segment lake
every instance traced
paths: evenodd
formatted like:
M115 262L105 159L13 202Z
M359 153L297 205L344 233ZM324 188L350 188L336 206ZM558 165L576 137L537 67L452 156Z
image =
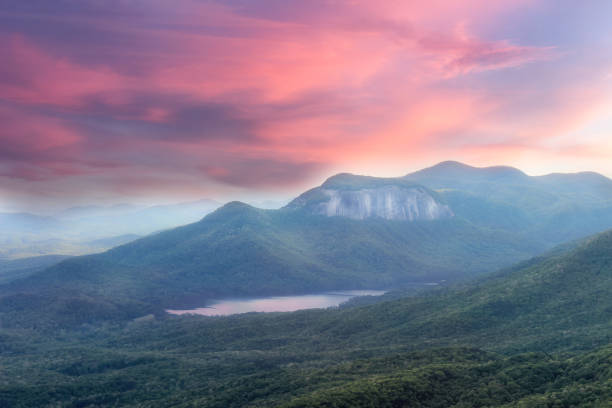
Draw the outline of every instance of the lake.
M376 290L355 290L351 291L335 291L326 293L291 296L280 296L259 298L241 299L227 299L217 301L205 307L185 310L167 310L168 313L177 315L188 314L193 314L209 316L223 316L242 313L255 312L288 312L306 309L325 308L337 306L350 299L357 296L378 296L384 294L386 291Z

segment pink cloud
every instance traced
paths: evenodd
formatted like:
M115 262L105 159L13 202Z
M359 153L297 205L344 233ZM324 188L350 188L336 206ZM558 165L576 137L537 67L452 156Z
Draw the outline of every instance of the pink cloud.
M39 157L50 151L60 151L71 147L77 144L82 140L81 136L62 121L54 118L46 117L5 106L0 105L0 140L1 145L0 156L7 160L19 160L22 155L26 157L33 156Z
M564 83L569 74L550 79L549 89L542 89L534 78L547 76L541 67L563 70L551 63L568 55L560 47L515 40L483 30L511 13L532 7L527 1L437 1L426 3L399 1L246 1L185 1L179 6L161 1L148 2L146 10L131 3L120 3L110 19L108 11L88 1L66 7L61 13L14 13L9 17L23 22L23 32L0 31L0 58L11 63L0 66L0 116L7 117L0 134L4 155L11 157L10 169L4 169L5 178L72 180L103 177L118 192L138 188L138 179L148 192L162 172L182 181L185 191L199 190L203 184L236 187L255 187L294 183L319 176L325 169L354 168L363 163L403 165L407 160L427 160L454 152L476 158L488 149L493 159L519 155L524 146L543 146L558 135L582 125L595 105L603 103L592 82L584 81L573 87Z
M101 67L97 69L86 68L62 58L49 55L21 36L0 37L0 59L11 62L0 69L0 92L2 99L17 103L34 104L46 104L56 106L78 106L87 95L121 89L125 84L118 75L107 68Z

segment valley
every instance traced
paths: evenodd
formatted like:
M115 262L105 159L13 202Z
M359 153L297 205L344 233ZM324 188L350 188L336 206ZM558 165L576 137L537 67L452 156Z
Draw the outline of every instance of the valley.
M612 281L612 232L593 237L574 249L559 251L524 263L461 288L444 288L415 296L333 310L308 310L291 313L240 314L226 317L180 316L159 319L152 316L117 325L93 326L54 333L52 339L35 330L3 330L3 373L0 400L11 406L31 406L46 400L68 405L132 405L131 400L158 405L189 406L194 403L214 407L263 406L327 406L332 401L339 406L358 406L418 403L426 407L522 404L555 404L605 407L612 396L612 354L609 348L611 334L610 293ZM25 358L33 364L21 365ZM29 378L25 384L17 378Z
M4 326L26 326L31 319L13 320L13 307L49 326L131 318L149 314L163 314L165 309L186 309L200 306L208 300L232 297L285 296L342 289L347 290L405 288L414 283L435 281L460 282L475 278L543 253L561 243L574 241L612 227L612 198L608 192L612 182L595 175L558 175L552 178L529 177L514 168L475 168L456 163L446 162L404 177L380 178L343 174L331 177L319 187L307 191L281 209L265 211L240 202L230 202L195 223L155 233L101 253L71 258L0 287L0 302L6 306L0 313L0 320ZM76 305L81 313L66 320L66 311ZM411 180L427 181L437 191ZM24 296L29 299L25 310L21 307Z
M493 201L488 187L486 199L469 183L432 190L402 181L342 175L323 184L327 192L309 190L281 210L262 210L235 201L224 206L196 223L151 235L99 254L63 259L28 260L5 268L5 283L0 286L1 351L0 402L8 406L138 406L143 403L158 406L252 407L389 406L419 403L422 407L465 406L605 406L612 398L612 303L612 231L584 237L595 224L564 224L565 215L508 224L499 221L513 213L519 221L534 202L524 203L523 187L504 190L517 198L503 204ZM420 219L419 194L426 194L444 209L443 216ZM495 185L500 170L476 169L480 182ZM596 199L588 196L572 217L609 199L604 195ZM573 239L558 246L549 237L570 230ZM477 204L492 218L474 218L466 209ZM333 213L321 212L321 203L334 202ZM350 292L337 293L339 286Z

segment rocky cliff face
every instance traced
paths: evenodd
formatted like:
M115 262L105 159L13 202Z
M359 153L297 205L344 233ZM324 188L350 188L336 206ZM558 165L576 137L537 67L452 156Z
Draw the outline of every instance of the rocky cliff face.
M362 178L358 176L341 175L329 180L321 186L306 193L299 197L289 205L294 208L305 208L311 213L329 216L339 216L354 219L381 218L391 220L404 220L408 221L425 220L432 220L451 217L453 213L449 207L438 200L433 192L422 186L403 182L399 180L390 179Z

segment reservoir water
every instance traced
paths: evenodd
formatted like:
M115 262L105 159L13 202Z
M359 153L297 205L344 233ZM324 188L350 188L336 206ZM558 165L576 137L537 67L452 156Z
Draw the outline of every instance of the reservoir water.
M378 296L384 294L386 291L376 290L355 290L353 291L339 291L317 294L290 296L281 296L260 298L240 299L227 299L217 301L205 307L185 310L167 310L168 313L177 315L188 314L193 314L209 316L222 316L242 313L255 312L290 312L304 309L325 308L336 306L356 296Z

